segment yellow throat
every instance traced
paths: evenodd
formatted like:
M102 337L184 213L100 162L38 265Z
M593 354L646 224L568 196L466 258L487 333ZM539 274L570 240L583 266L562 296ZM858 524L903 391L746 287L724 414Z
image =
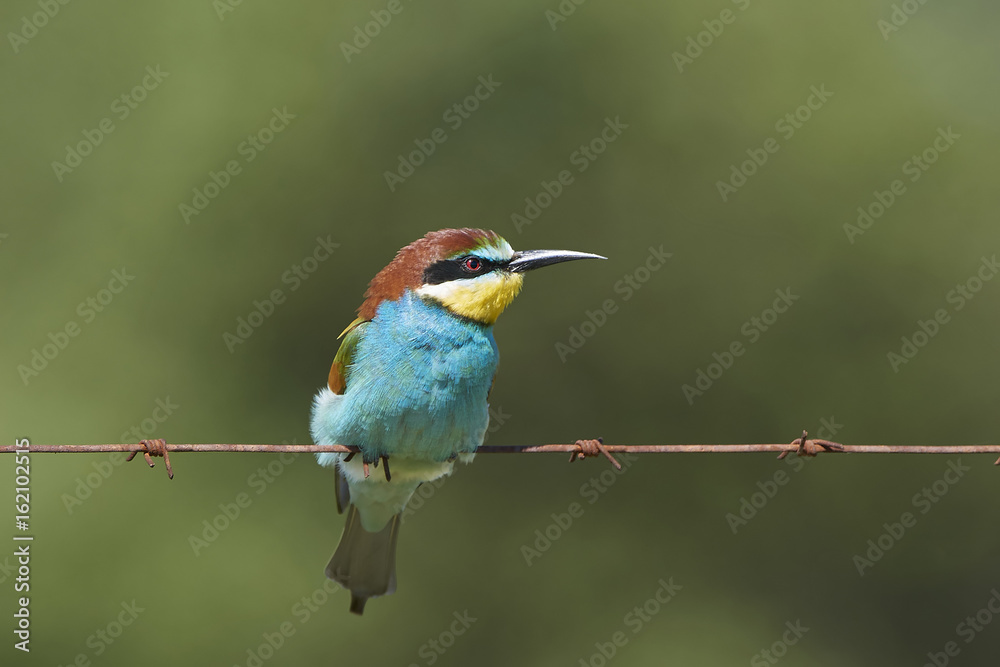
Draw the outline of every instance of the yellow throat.
M435 299L455 314L488 325L493 325L505 308L510 304L520 291L523 283L523 274L503 271L495 271L477 278L465 280L457 280L434 285L425 285L416 291L418 295Z

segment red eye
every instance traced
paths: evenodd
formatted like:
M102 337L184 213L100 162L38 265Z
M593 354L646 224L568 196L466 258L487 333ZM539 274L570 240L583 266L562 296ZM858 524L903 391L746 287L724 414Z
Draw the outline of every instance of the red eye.
M478 272L482 268L482 264L479 259L474 257L470 257L465 260L464 265L467 270L474 272Z

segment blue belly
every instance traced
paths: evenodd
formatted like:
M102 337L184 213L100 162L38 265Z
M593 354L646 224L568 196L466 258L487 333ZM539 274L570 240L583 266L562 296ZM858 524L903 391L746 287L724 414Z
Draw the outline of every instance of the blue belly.
M314 414L314 421L321 420L326 434L336 443L360 447L368 461L382 455L410 457L442 462L460 453L473 452L482 443L489 421L487 397L496 369L498 354L491 327L458 318L436 304L426 303L408 290L398 301L385 301L379 307L373 320L360 326L364 327L349 373L345 393L322 414Z

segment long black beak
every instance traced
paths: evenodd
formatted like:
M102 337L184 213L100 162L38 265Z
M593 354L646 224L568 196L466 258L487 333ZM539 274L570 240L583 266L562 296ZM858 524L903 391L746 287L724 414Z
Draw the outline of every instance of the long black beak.
M581 252L558 250L528 250L515 252L507 268L510 272L524 272L553 264L580 259L608 259L605 257L594 254Z

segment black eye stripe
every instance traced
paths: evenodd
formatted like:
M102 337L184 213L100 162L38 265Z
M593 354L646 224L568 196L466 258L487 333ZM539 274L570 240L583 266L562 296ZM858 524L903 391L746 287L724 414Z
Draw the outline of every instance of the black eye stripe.
M450 281L477 277L490 272L503 265L503 263L472 255L465 255L457 258L435 262L425 269L423 276L423 284L439 284ZM482 267L473 272L465 267L465 261L472 258L477 259Z

